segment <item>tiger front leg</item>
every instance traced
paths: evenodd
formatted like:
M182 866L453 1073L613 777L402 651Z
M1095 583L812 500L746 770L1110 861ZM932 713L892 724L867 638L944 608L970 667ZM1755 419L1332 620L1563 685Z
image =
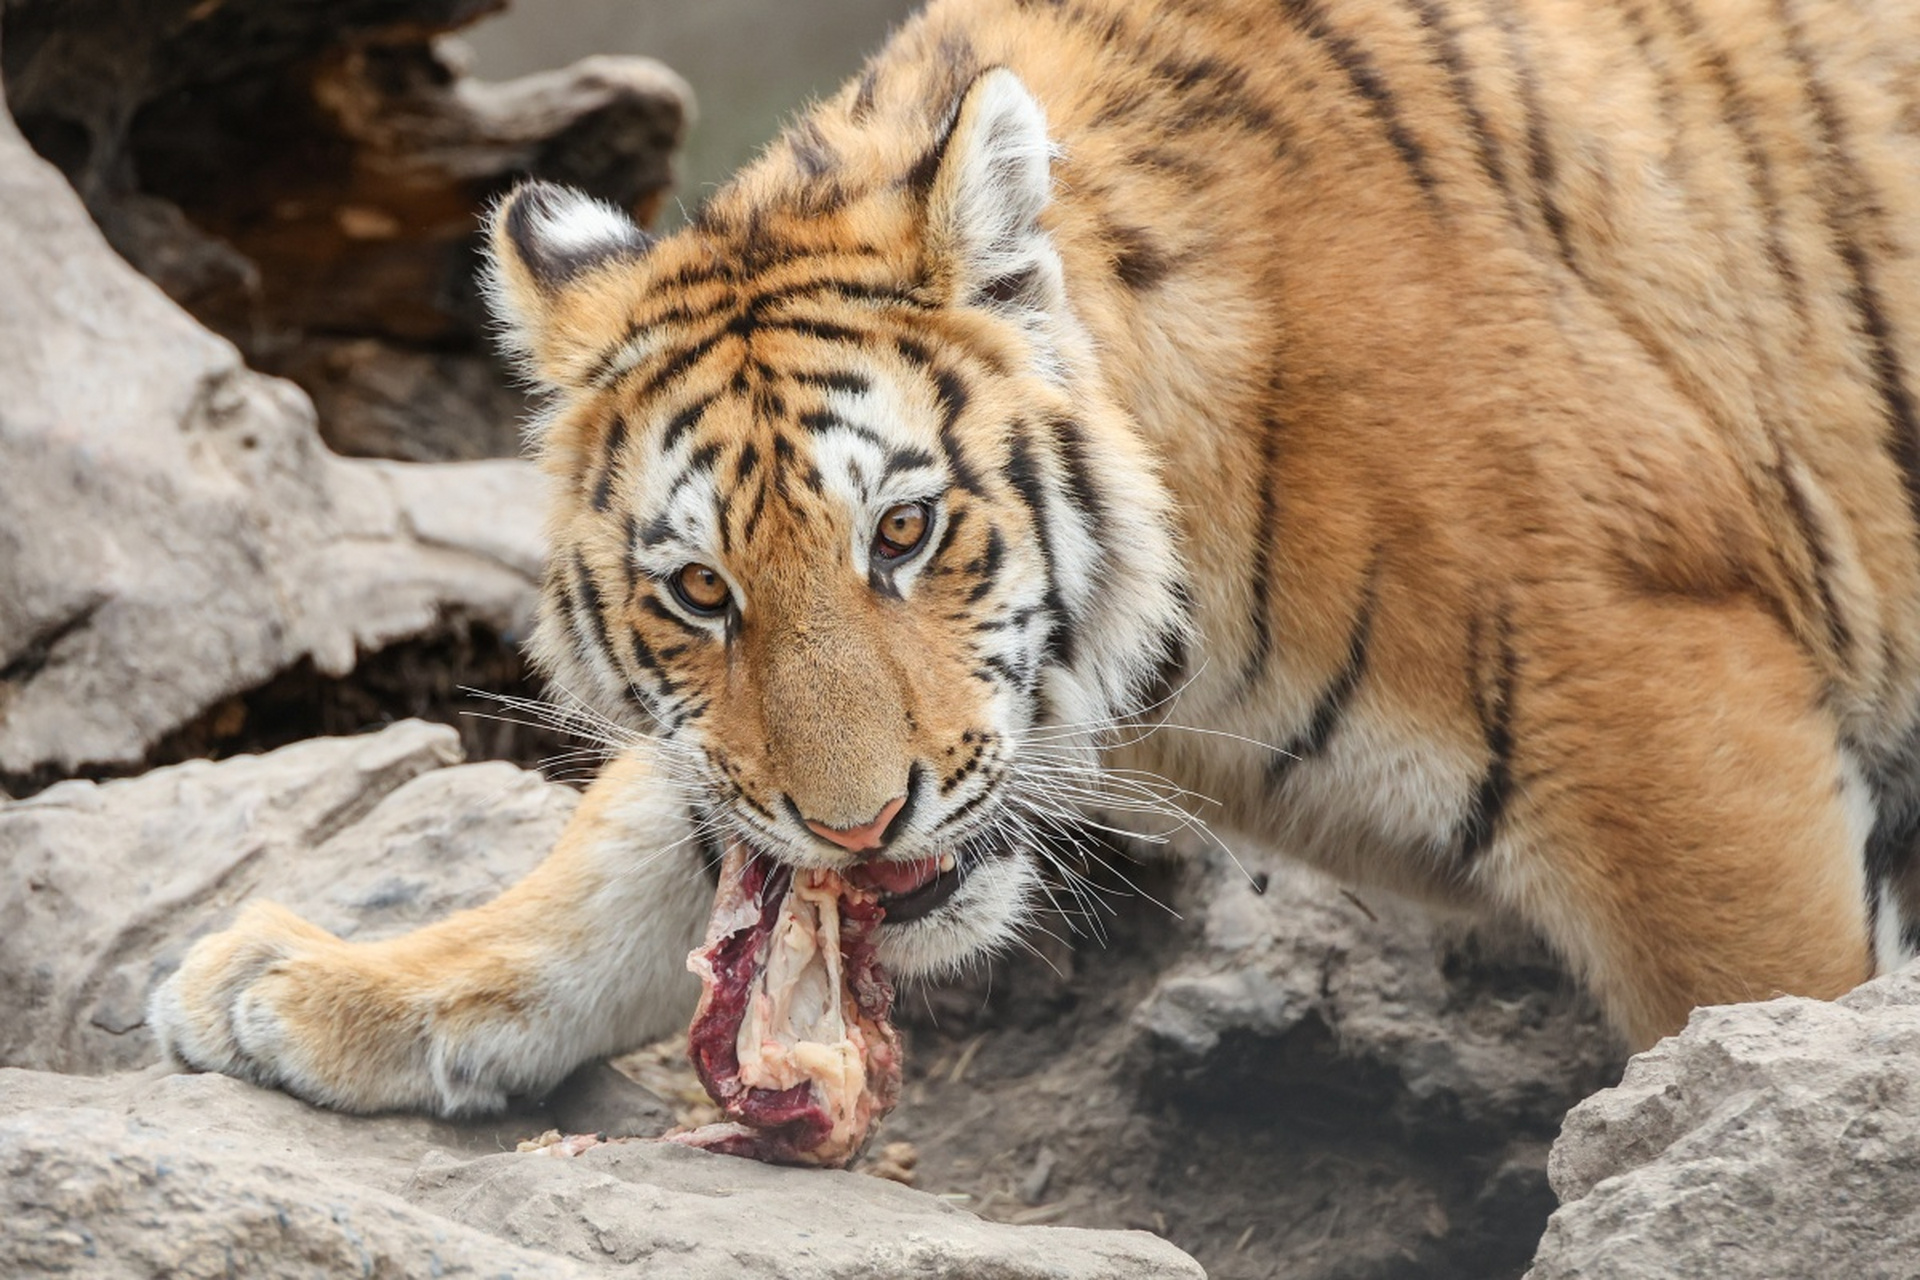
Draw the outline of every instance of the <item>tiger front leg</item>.
M423 1110L450 1115L498 1111L512 1095L542 1095L582 1063L684 1028L699 993L684 960L701 935L713 891L683 801L641 759L626 758L609 767L593 785L549 856L522 881L490 903L393 939L366 943L346 942L270 903L253 904L227 930L200 940L150 1002L149 1022L167 1053L191 1068L223 1072L346 1111Z

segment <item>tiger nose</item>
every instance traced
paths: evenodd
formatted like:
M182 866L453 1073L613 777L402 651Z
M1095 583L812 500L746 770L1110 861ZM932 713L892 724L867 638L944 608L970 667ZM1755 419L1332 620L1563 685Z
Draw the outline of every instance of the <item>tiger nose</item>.
M889 825L902 809L906 799L904 794L886 804L874 819L867 823L847 828L834 828L810 819L803 819L807 827L818 836L851 852L858 853L881 848L885 844L884 835Z

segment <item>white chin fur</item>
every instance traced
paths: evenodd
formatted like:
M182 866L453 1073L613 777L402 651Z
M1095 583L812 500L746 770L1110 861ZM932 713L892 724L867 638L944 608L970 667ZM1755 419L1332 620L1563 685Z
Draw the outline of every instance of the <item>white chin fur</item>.
M955 895L941 909L920 920L896 926L883 923L875 946L879 960L891 973L903 977L937 977L955 973L1007 947L1031 917L1041 878L1031 857L1022 851L992 858L975 867Z

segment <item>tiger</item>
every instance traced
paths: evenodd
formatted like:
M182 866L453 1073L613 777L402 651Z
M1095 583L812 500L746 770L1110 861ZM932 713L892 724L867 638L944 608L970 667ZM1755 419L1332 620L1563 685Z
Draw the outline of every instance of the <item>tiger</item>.
M613 206L542 181L515 188L487 216L485 287L505 345L545 401L530 434L551 494L548 568L530 649L559 698L618 744L543 863L492 902L395 938L349 943L269 903L195 943L152 997L149 1024L171 1058L350 1111L484 1112L550 1089L576 1066L682 1029L696 993L683 957L699 941L717 853L738 843L795 867L878 868L890 878L879 954L896 976L937 976L1006 948L1048 900L1050 831L1068 821L1204 821L1208 829L1452 916L1516 923L1544 940L1631 1050L1679 1030L1696 1006L1774 996L1835 997L1920 947L1920 188L1920 8L1861 0L935 0L672 233L653 237Z

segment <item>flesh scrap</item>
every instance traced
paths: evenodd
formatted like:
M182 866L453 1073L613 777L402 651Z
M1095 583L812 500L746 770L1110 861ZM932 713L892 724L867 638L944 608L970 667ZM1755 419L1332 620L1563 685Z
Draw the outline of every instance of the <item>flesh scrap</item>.
M690 953L687 966L703 981L702 997L690 1031L689 1050L697 1074L728 1120L669 1137L672 1142L779 1163L842 1167L857 1154L873 1127L897 1101L900 1085L899 1037L888 1019L894 992L874 956L872 936L884 914L874 891L853 885L831 871L789 868L735 844L722 862L720 885L704 946Z

